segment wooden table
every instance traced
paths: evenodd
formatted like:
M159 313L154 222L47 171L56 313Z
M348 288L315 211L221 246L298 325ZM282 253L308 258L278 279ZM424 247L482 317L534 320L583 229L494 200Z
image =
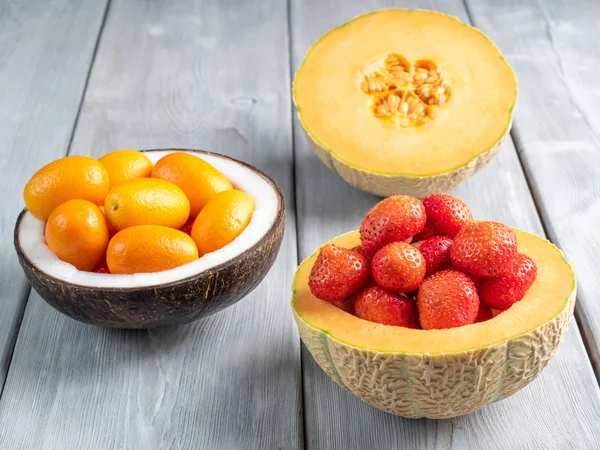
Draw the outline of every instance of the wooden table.
M159 0L8 0L0 3L0 190L3 200L0 216L0 384L0 449L414 449L600 449L600 275L600 44L600 4L593 0L507 1L264 0L260 1ZM480 216L546 235L563 249L576 270L580 286L575 320L553 361L536 381L513 397L466 416L450 420L406 420L379 411L363 403L328 379L301 345L290 311L290 281L297 263L327 239L358 226L364 213L378 200L347 185L331 173L311 153L301 133L290 98L291 78L309 45L325 31L363 12L389 6L431 8L452 14L479 27L497 43L518 74L520 93L513 133L490 166L455 191ZM273 176L285 192L288 205L287 231L278 260L261 286L235 306L192 325L148 331L118 331L82 325L50 309L26 283L12 246L12 232L26 180L42 165L67 154L98 155L121 148L187 147L208 149L246 160Z

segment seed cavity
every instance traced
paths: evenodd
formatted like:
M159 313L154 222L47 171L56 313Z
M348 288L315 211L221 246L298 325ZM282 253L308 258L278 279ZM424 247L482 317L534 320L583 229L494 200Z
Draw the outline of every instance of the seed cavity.
M375 117L380 119L391 120L400 127L419 126L433 119L433 108L446 104L450 98L451 92L450 85L438 69L436 64L430 60L418 60L412 65L404 56L394 53L390 53L380 60L367 64L360 73L359 84L360 90L371 98L371 109Z

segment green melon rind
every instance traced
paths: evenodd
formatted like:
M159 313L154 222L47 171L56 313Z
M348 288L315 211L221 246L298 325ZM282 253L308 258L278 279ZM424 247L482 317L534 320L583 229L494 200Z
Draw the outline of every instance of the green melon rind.
M294 316L302 340L318 364L337 384L356 395L360 399L383 411L408 418L419 418L444 419L458 416L472 412L486 405L509 397L533 381L551 360L567 331L572 317L576 292L572 292L567 305L559 315L532 331L517 338L470 351L442 354L418 354L383 352L354 347L336 339L329 334L308 324L294 311Z
M324 38L331 33L369 15L387 11L403 11L408 12L423 11L418 9L388 8L357 16L345 23L333 28L324 34L310 46L301 65L297 70L292 85L292 98L297 111L298 118L310 147L323 163L348 183L359 189L376 195L385 197L398 194L412 195L418 198L422 198L433 193L450 190L459 185L484 168L494 158L510 131L512 126L514 111L518 98L518 88L515 83L515 99L510 108L505 130L491 147L484 150L469 161L463 164L439 173L431 174L422 177L403 173L383 173L375 171L366 170L340 158L334 150L326 147L313 135L305 124L302 117L302 107L297 97L295 80L303 68L313 48ZM448 17L473 30L486 39L497 52L501 60L505 59L496 45L483 32L453 16L437 12Z
M306 322L298 312L292 298L292 311L302 340L320 367L339 385L374 407L393 414L409 418L446 419L469 413L514 394L532 382L548 364L568 330L573 314L576 298L576 278L570 265L573 282L572 290L560 312L553 318L526 332L483 347L449 353L423 353L395 352L356 347L337 339L331 334ZM308 262L310 256L299 267Z
M332 151L326 149L317 143L308 131L304 129L305 136L312 150L329 169L336 173L345 181L356 188L369 193L383 197L401 194L413 196L420 199L437 192L446 192L461 184L488 165L498 152L510 130L510 123L508 128L496 145L476 157L465 164L438 175L418 177L400 174L396 175L383 174L365 170L343 161Z

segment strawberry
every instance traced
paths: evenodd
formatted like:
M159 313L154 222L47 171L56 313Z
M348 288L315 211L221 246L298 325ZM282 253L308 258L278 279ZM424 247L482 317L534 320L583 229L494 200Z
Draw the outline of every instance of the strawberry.
M310 272L308 284L311 291L316 297L322 300L332 301L341 301L351 296L352 294L365 285L369 277L369 264L366 258L362 255L352 250L339 247L333 244L329 244L322 247Z
M425 279L418 291L417 302L420 323L423 329L441 329L458 327L474 323L477 317L480 303L474 283L466 274L453 270L446 270L437 272Z
M350 314L354 314L354 297L350 297L350 298L344 300L336 301L332 302L335 306Z
M409 244L402 242L393 242L380 249L373 257L371 264L372 275L376 283L380 286L390 290L402 292L409 292L415 290L420 286L424 279L426 270L425 261L419 250Z
M482 280L479 290L479 294L482 301L491 308L498 310L506 310L516 302L522 299L537 277L537 268L533 260L526 255L517 253L513 260L509 271L497 277Z
M479 290L481 285L482 279L476 277L470 276L470 277L474 283L479 294Z
M431 237L436 236L436 232L426 223L423 228L420 232L415 235L413 240L414 242L419 241L423 241Z
M402 293L402 294L409 298L411 301L416 302L417 295L418 291L418 290L419 289L404 293Z
M362 245L358 245L354 247L351 250L356 252L364 256L370 261L373 255L372 254L368 254L363 248Z
M454 238L462 228L473 220L472 213L466 204L457 198L445 193L437 193L428 196L423 199L423 206L425 207L427 219L426 226L436 235L444 235Z
M420 244L419 249L425 260L426 266L426 277L436 272L450 267L450 254L453 242L451 238L440 236L435 237L431 237Z
M110 273L110 271L107 264L105 260L98 264L94 270L95 273L99 273L104 274Z
M386 198L374 206L367 214L360 227L360 235L363 251L370 255L375 254L377 250L392 242L405 241L421 231L426 221L425 210L420 200L406 195L397 195Z
M486 305L482 302L480 302L479 309L475 322L476 323L483 322L493 318L493 314L491 309Z
M422 240L418 240L420 241L415 240L415 241L410 243L410 245L414 247L419 250L420 250L421 245L426 241Z
M456 235L451 251L451 262L456 269L478 278L490 278L500 275L509 269L517 251L517 241L515 233L507 226L497 222L484 221L480 222L473 222L467 225Z
M401 326L409 328L419 328L417 309L415 303L403 294L398 294L385 289L376 285L369 285L358 292L355 296L355 300L354 307L356 316L362 319L387 325Z
M193 226L194 220L191 220L191 219L187 221L186 222L179 230L189 235L191 235L191 231Z

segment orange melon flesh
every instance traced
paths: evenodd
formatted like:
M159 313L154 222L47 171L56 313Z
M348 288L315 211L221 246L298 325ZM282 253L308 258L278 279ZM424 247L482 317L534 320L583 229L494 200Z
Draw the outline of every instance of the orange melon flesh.
M575 278L572 268L565 260L561 251L545 239L530 233L515 230L518 239L519 251L531 257L536 263L538 270L537 278L523 299L492 319L484 322L452 329L436 330L419 330L383 325L363 320L313 296L308 287L308 276L316 258L317 252L302 263L296 274L293 285L294 290L292 303L294 310L300 319L312 327L327 333L331 338L351 346L380 352L409 353L456 353L486 346L528 333L557 316L568 306L575 288ZM350 248L360 243L358 230L338 237L331 242L343 247Z
M499 143L510 127L517 96L517 84L514 73L492 42L478 30L450 16L430 11L384 10L362 16L327 33L309 51L295 78L293 93L300 120L305 130L318 145L331 152L346 165L379 174L421 177L447 173L464 166ZM399 127L395 122L374 117L370 99L359 87L360 73L369 62L382 58L388 53L398 53L412 63L425 59L434 61L451 85L452 95L446 105L434 106L434 118L421 126Z

